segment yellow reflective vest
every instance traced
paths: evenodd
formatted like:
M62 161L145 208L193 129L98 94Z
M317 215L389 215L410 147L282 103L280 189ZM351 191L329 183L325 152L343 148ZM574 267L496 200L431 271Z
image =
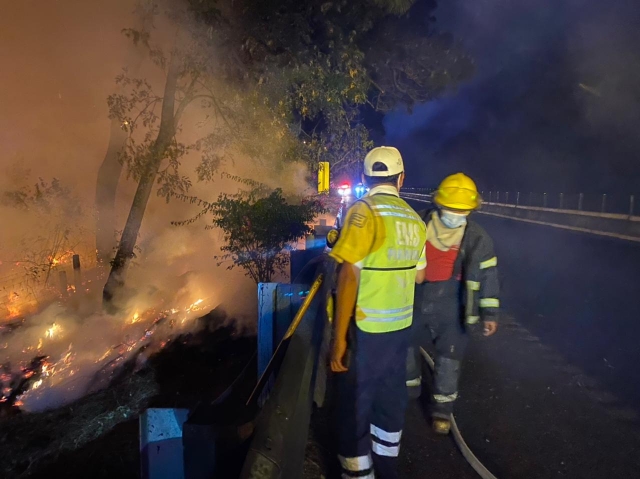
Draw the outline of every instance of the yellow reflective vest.
M412 322L416 269L424 249L426 238L426 226L418 214L403 200L393 195L375 194L361 199L371 210L375 227L375 237L371 251L360 263L361 271L355 314L356 324L361 330L371 333L382 333L396 331L409 327Z

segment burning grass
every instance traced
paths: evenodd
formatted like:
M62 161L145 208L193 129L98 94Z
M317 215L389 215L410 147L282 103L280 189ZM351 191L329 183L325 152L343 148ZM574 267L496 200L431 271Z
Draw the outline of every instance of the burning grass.
M163 295L136 294L115 316L103 312L99 297L82 297L74 294L73 298L81 302L60 301L0 332L0 410L15 407L22 407L31 411L40 411L57 406L98 390L108 384L124 363L133 360L143 363L151 353L163 348L173 337L197 329L196 318L206 309L212 309L211 298L183 298L175 301L170 307L164 306Z
M141 365L133 358L123 364L107 388L84 397L64 407L37 413L19 413L0 419L0 477L17 479L47 477L85 478L114 477L139 477L139 464L137 438L138 429L137 422L140 412L147 407L192 407L204 400L215 398L232 382L250 358L255 348L255 341L234 327L219 310L198 319L203 326L198 333L187 333L176 338Z

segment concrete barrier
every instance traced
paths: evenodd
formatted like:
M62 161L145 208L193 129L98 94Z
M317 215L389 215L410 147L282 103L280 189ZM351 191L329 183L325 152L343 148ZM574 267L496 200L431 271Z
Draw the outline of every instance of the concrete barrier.
M139 419L140 425L140 443L141 477L145 479L184 479L183 445L182 441L183 425L187 419L189 411L185 409L161 408L153 408L145 410Z

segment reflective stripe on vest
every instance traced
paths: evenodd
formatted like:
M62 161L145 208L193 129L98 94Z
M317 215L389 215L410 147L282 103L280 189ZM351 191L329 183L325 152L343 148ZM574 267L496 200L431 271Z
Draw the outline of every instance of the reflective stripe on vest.
M373 214L375 223L375 238L372 250L362 262L356 310L356 323L361 330L372 333L380 333L396 331L409 327L412 323L416 267L426 240L426 227L418 214L401 199L391 195L377 194L362 199L370 208Z

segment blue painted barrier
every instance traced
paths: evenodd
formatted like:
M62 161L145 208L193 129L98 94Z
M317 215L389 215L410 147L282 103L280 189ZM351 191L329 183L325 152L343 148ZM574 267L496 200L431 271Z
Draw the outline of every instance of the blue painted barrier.
M188 409L158 408L154 408L145 410L140 417L140 440L141 478L166 479L184 479L184 468L182 434L184 424L189 413Z

